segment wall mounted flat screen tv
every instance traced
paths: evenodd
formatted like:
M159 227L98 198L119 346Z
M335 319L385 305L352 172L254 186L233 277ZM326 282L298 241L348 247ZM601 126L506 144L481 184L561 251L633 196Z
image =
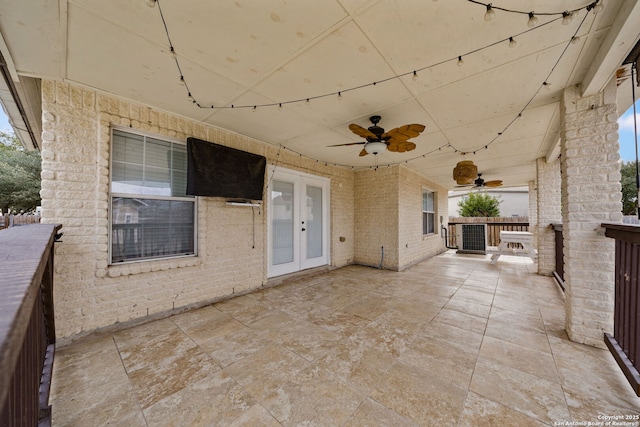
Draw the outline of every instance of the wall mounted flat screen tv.
M190 137L187 141L187 195L218 197L241 200L262 200L266 165L266 157Z

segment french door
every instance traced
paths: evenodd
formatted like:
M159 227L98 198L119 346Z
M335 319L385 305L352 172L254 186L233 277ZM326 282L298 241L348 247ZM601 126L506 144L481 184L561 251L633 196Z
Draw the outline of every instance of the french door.
M329 179L318 177L280 168L271 173L269 189L268 226L269 261L268 276L273 277L310 268L328 264L328 245Z

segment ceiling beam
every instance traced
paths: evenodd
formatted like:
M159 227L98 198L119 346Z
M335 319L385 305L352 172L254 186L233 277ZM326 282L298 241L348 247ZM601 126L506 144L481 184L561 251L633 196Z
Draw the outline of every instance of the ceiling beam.
M600 46L592 64L586 75L582 85L582 96L590 96L602 91L616 71L623 62L640 37L638 30L640 27L640 0L624 0L609 31L605 39ZM615 3L611 2L608 5L608 7ZM634 41L629 44L629 40Z

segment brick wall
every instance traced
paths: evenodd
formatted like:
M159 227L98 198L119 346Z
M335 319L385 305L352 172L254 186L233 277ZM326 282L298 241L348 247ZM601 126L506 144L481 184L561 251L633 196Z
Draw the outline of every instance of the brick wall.
M65 341L95 329L195 306L260 287L266 282L266 213L263 207L254 213L250 208L227 206L224 200L213 198L198 198L198 257L142 262L108 266L108 205L110 138L112 124L183 140L191 136L266 156L269 164L299 170L331 179L331 248L331 266L342 266L353 262L355 238L354 173L351 169L327 166L264 143L210 126L91 90L60 82L43 81L42 222L63 224L64 242L56 246L55 296L57 333Z
M551 275L555 268L555 231L548 226L554 223L562 223L561 202L561 184L560 161L558 160L548 164L544 158L539 158L536 163L537 169L537 174L538 222L537 226L538 242L538 274L545 275Z
M448 218L448 193L446 188L441 187L401 165L395 165L390 167L357 171L355 179L356 233L355 262L366 265L379 266L382 258L382 268L394 270L402 270L420 261L445 251L444 239L439 235L440 222L438 217ZM424 187L435 192L437 205L436 220L436 234L427 236L422 235L422 191Z
M404 269L420 261L445 251L445 240L440 236L441 216L446 223L448 216L448 190L415 173L404 166L400 166L399 219L399 270ZM435 234L423 235L422 216L422 198L423 188L436 193Z
M529 230L532 234L532 239L534 248L538 248L538 201L537 182L532 180L528 184L528 191L529 203L528 212L529 226Z
M571 340L603 348L603 332L611 332L613 323L614 270L615 252L613 239L605 238L599 225L603 222L621 222L622 216L619 153L615 78L602 92L588 97L581 97L577 87L566 88L561 104L562 129L561 134L562 210L563 225L566 296L566 330Z
M398 270L398 202L400 166L395 166L370 169L356 171L355 178L354 198L355 202L355 248L354 259L356 263L365 265L378 266L382 263L382 268Z

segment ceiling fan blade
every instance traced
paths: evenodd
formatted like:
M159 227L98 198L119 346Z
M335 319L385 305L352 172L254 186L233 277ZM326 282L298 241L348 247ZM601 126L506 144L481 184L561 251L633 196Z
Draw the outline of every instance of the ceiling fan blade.
M370 138L377 139L377 136L373 133L367 129L364 128L356 124L349 124L349 129L355 134L364 138Z
M363 148L359 154L360 157L365 156L369 153Z
M490 180L492 181L488 181L484 182L484 186L489 187L497 187L502 186L502 180Z
M411 151L415 149L416 148L416 144L412 142L408 141L406 143L406 151Z
M397 152L402 153L406 152L407 150L407 142L405 141L403 141L398 143L398 148Z
M387 150L391 152L398 152L399 146L399 142L395 140L391 140L391 141L387 143Z
M396 139L400 141L405 141L411 138L417 137L425 128L425 126L420 124L409 124L399 127L395 128L383 134L381 138L385 138L388 137L392 139Z
M365 144L368 142L364 141L363 142L359 142L349 143L339 144L327 146L328 147L348 146L359 145Z

